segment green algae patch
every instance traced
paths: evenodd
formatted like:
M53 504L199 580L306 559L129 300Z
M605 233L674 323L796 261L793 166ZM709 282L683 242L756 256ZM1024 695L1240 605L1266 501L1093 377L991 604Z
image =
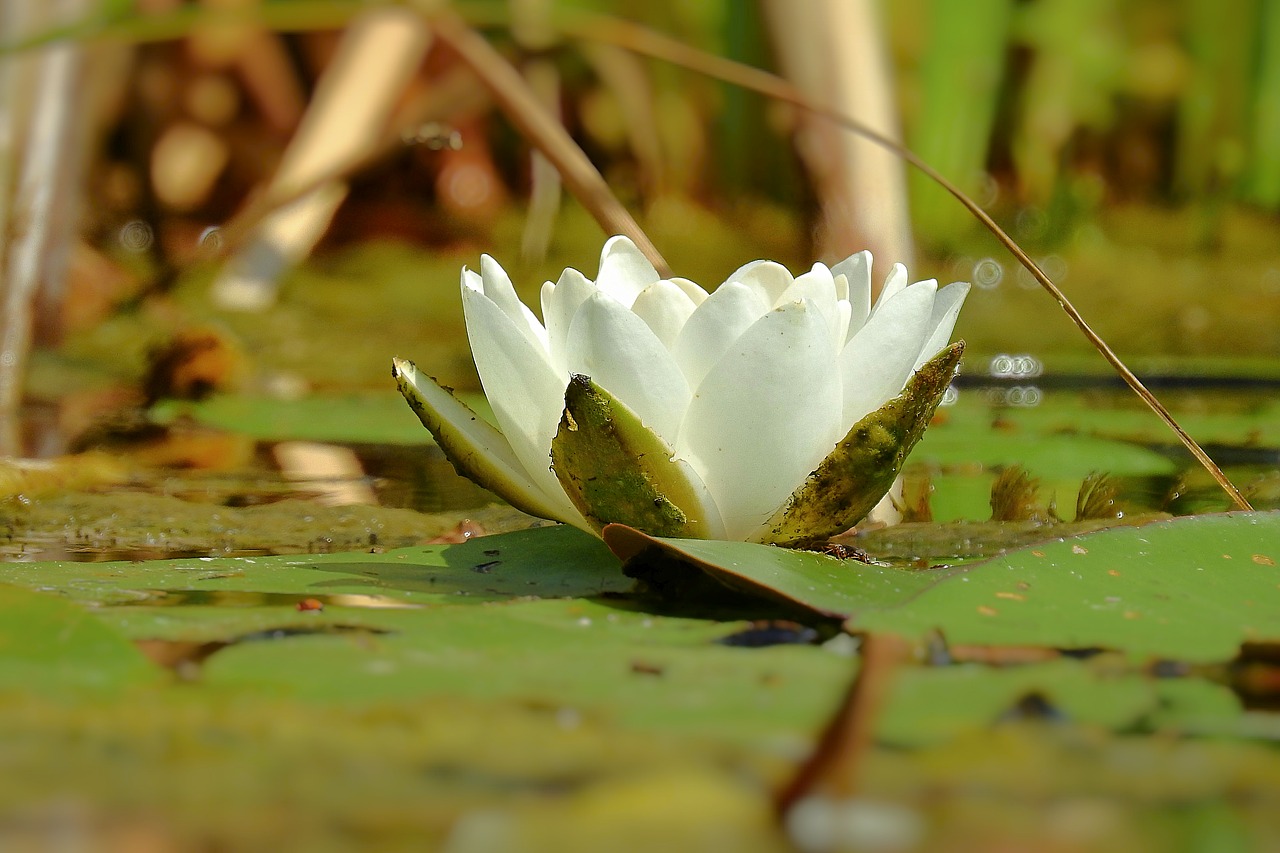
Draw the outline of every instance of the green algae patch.
M494 531L527 527L533 522L529 517L505 507L482 508L464 513L425 514L406 509L358 505L333 507L302 499L282 499L254 506L236 507L190 501L164 495L119 491L108 494L78 493L51 495L26 504L5 506L0 513L7 527L8 551L15 552L68 548L94 553L134 552L154 556L179 553L299 553L404 547L450 532L463 517Z

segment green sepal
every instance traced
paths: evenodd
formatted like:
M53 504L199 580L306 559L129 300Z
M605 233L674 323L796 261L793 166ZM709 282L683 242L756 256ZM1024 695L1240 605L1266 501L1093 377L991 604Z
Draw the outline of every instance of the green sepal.
M393 358L393 375L403 396L458 473L499 496L517 509L542 518L561 520L564 513L557 511L532 482L501 432L479 416L448 389L420 372L411 361Z
M635 412L584 375L574 374L566 390L565 409L552 446L552 467L566 493L577 509L598 529L611 522L622 523L656 536L706 538L714 535L717 522L709 523L705 490L687 464L673 460L673 452L663 439L643 424Z
M950 383L963 354L964 342L959 341L942 350L915 372L900 394L857 422L808 478L757 532L753 541L801 549L821 542L861 521L888 491L911 450L923 434Z

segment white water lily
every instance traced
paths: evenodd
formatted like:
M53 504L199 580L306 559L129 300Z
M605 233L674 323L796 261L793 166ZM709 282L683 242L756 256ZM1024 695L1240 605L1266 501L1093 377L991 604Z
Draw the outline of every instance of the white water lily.
M858 513L880 498L931 414L959 359L959 346L946 349L969 284L956 283L940 289L933 279L909 284L905 267L894 265L874 306L871 300L871 254L863 251L829 268L820 263L796 278L774 261L757 261L743 266L711 293L684 278L663 279L630 240L617 236L605 243L595 283L571 268L541 289L542 322L519 299L503 267L485 254L479 273L463 268L461 289L468 334L480 380L499 427L494 429L403 359L394 362L401 389L459 469L521 509L595 532L611 520L644 526L617 505L667 506L653 533L757 541L798 541L828 536L861 518L835 519L841 525L809 537L778 534L778 518L795 511L802 491L830 493L831 481L859 477L858 459L893 457L874 478L873 495L860 495ZM902 402L923 365L946 361L920 400ZM879 440L874 452L858 445Z

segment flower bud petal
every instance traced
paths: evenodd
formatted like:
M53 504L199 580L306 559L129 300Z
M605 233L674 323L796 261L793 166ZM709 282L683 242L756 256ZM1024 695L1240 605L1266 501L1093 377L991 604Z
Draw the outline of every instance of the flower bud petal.
M848 341L840 355L840 362L844 385L842 424L853 424L901 391L909 377L930 329L929 324L936 288L932 282L920 282L900 292L886 304L879 303L864 327Z
M574 374L565 393L565 408L558 433L552 443L553 468L566 493L597 531L606 523L619 522L655 535L690 538L717 538L725 535L715 505L700 479L687 463L672 459L672 450L658 435L644 425L632 410L587 376Z
M879 502L891 485L906 458L924 432L953 377L964 350L963 342L956 342L939 353L912 376L903 392L860 420L771 518L751 537L754 541L791 547L804 547L823 541L857 523Z
M968 282L955 282L944 287L938 291L931 314L930 323L932 330L927 337L915 367L917 371L922 365L945 347L950 340L960 310L971 288Z
M588 375L622 401L650 428L668 440L673 440L689 402L690 390L684 375L669 351L642 318L603 293L595 293L583 303L572 322L568 338L567 363L570 373Z
M741 539L758 527L833 447L845 430L840 418L840 378L835 365L835 352L827 323L812 302L804 299L768 312L739 337L706 376L693 395L676 443L678 455L693 463L716 500L730 539Z
M569 522L587 527L576 513L567 517L563 507L551 502L530 479L502 433L474 413L470 408L432 378L423 375L411 361L393 358L393 375L402 394L459 474L493 492L518 509L539 517Z

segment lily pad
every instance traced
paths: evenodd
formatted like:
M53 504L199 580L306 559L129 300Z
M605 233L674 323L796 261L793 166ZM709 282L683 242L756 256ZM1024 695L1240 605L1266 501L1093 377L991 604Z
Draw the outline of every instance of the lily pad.
M202 558L147 562L14 564L12 582L56 588L70 601L15 588L15 594L42 599L109 638L147 668L156 672L127 641L145 643L150 650L182 652L181 643L196 646L185 675L218 696L261 694L310 702L379 703L429 697L512 702L565 711L567 721L597 716L626 727L702 733L745 742L805 739L836 699L851 665L845 657L804 644L746 649L719 641L749 627L751 623L664 616L641 610L616 559L600 540L567 526L476 538L467 543L387 552L245 558Z
M182 417L190 418L203 425L243 434L262 440L304 440L326 442L409 444L430 444L431 436L405 406L402 397L393 393L362 393L341 395L311 395L298 399L282 399L262 396L222 395L199 402L164 401L151 408L150 415L157 423L168 424Z
M1142 673L1109 671L1090 662L1062 659L1038 664L1002 668L968 665L904 669L894 681L894 689L877 731L880 738L894 744L917 746L951 739L961 734L1004 722L1031 719L1088 724L1115 730L1131 729L1149 721L1170 727L1201 714L1221 725L1240 716L1240 705L1227 688L1199 680L1160 681Z
M1191 662L1219 662L1234 659L1242 642L1280 642L1280 512L1223 514L1182 518L1076 536L1016 551L953 574L906 606L887 610L853 610L848 624L853 630L890 631L918 638L938 629L954 644L1035 644L1066 648L1102 647L1122 650L1137 657L1169 658Z
M158 604L151 610L175 614L169 605L230 604L230 609L286 603L266 596L293 596L288 605L303 597L349 595L370 597L368 608L386 607L380 600L406 605L463 604L509 600L525 596L586 597L626 591L633 583L619 573L617 561L599 540L566 525L477 538L458 545L396 549L380 553L351 552L270 557L213 558L197 557L164 561L91 563L67 562L17 563L6 566L6 580L10 583L58 590L63 596L94 605ZM186 598L167 602L162 598L171 592Z
M823 555L739 543L662 540L620 527L606 528L606 541L623 559L633 559L653 548L735 589L784 599L825 615L847 615L849 630L889 632L920 639L939 631L952 643L986 645L1039 645L1063 648L1111 648L1142 658L1170 658L1196 663L1232 660L1243 642L1280 642L1280 511L1189 517L1077 535L1020 549L967 567L915 571L868 566Z
M0 692L21 691L114 690L156 682L160 672L123 637L83 608L50 595L0 583Z
M603 530L605 542L621 560L631 561L654 553L686 567L690 572L703 572L730 589L753 595L763 595L791 604L799 604L825 616L843 617L859 609L898 606L941 580L947 572L913 572L838 558L827 554L744 542L658 538L616 523Z

